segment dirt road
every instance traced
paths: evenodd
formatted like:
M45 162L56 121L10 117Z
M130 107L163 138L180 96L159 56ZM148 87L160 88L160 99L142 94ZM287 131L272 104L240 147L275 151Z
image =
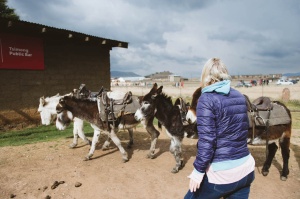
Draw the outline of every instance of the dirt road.
M83 161L84 156L88 153L89 147L81 141L78 147L70 150L68 146L72 141L71 137L54 142L41 143L15 147L0 147L0 198L40 199L50 197L54 199L62 198L67 199L105 199L178 199L183 198L188 189L188 176L192 170L196 152L196 140L184 139L182 148L186 165L179 173L173 175L170 171L175 164L175 160L168 150L170 142L163 129L157 143L156 159L147 159L146 155L150 147L150 137L143 128L138 128L134 133L134 144L132 149L127 149L130 160L126 163L122 163L120 153L114 145L110 150L104 151L100 150L104 137L101 138L92 160L88 161ZM300 198L300 130L293 130L290 159L290 174L286 182L280 181L280 172L282 168L282 157L279 149L271 166L269 175L265 177L260 173L265 156L265 147L249 147L256 162L256 178L251 189L250 198L279 199L283 198L296 199ZM128 140L127 132L119 132L124 148ZM270 97L280 95L280 90L271 89ZM55 181L62 182L56 188L50 189ZM255 88L248 88L247 93L255 92ZM77 182L81 183L80 187L75 187ZM171 90L167 92L172 94Z

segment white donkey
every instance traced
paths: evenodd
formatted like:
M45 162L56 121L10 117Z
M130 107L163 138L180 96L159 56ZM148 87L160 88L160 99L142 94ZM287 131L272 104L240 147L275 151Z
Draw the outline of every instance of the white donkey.
M39 101L39 105L38 112L40 113L41 119L41 123L44 125L50 125L52 121L53 121L57 114L56 111L56 107L59 102L59 100L64 96L62 96L58 94L57 95L50 97L40 97ZM78 137L79 137L86 143L90 145L91 145L91 141L86 137L83 128L83 120L82 120L78 118L74 118L73 123L74 121L73 134L73 142L70 144L70 148L75 148L78 144ZM69 95L71 94L66 94Z

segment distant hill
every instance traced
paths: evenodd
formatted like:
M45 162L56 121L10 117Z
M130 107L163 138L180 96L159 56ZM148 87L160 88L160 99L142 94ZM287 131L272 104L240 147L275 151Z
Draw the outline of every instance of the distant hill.
M137 73L129 72L115 71L111 71L111 76L112 78L125 77L141 77L141 75L135 74Z
M288 73L282 75L284 76L290 77L293 76L300 76L300 72L296 73Z
M172 72L168 71L164 71L162 72L158 72L145 76L146 78L157 79L167 79L170 75L174 74Z

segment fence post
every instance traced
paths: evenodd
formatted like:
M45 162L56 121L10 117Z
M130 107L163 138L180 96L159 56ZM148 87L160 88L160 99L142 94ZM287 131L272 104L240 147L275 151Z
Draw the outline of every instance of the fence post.
M284 88L282 92L282 101L284 102L288 102L290 99L290 90L288 88Z

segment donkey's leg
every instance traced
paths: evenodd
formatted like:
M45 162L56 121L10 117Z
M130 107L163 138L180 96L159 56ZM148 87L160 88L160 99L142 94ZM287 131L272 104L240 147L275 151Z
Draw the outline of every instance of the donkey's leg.
M69 146L69 148L75 148L77 146L78 142L78 131L75 125L75 124L74 122L73 133L73 141Z
M263 166L262 171L263 176L267 176L269 172L269 169L271 165L273 159L275 155L278 148L276 144L277 143L272 143L268 145L268 152L266 160Z
M111 142L111 137L110 139L109 135L102 146L102 150L108 150Z
M86 144L91 145L91 141L86 137L84 132L83 129L84 128L78 128L78 135Z
M128 155L127 153L122 146L120 141L118 137L117 137L115 133L114 128L112 128L110 133L109 134L110 137L114 143L119 149L122 155L123 162L127 162L128 160Z
M171 172L174 173L176 173L185 166L184 165L182 158L182 152L181 145L182 139L176 136L172 136L171 139L170 151L174 156L176 163L175 167L173 168Z
M74 118L74 128L76 123L78 135L78 136L87 144L91 145L91 141L86 137L83 129L84 125L84 121L78 118Z
M133 143L133 128L128 128L127 131L128 129L129 137L129 141L127 145L127 148L130 149L132 147ZM102 150L108 150L109 148L109 146L111 142L111 138L108 136L107 140L105 142L102 147Z
M83 121L77 118L74 118L73 131L73 140L72 145L71 143L69 147L71 148L75 148L77 146L78 142L78 126L79 128L81 121L83 124Z
M149 153L147 154L147 158L149 158L153 159L154 157L155 149L157 140L160 134L161 133L157 130L155 128L153 124L154 117L150 118L149 120L145 121L144 125L148 133L150 134L151 138L151 144Z
M93 155L97 144L99 141L100 133L100 129L94 125L91 124L92 128L94 129L94 133L93 137L92 142L89 153L88 154L85 158L84 160L90 160L90 159Z
M289 150L290 142L290 138L284 137L280 142L281 152L283 160L283 167L281 175L281 180L286 181L287 179L287 177L289 173L289 168L288 166L290 154L290 148Z
M91 145L91 141L88 139L86 137L83 130L83 120L82 120L78 118L74 118L73 136L73 142L70 146L70 148L75 148L77 146L78 142L78 136L82 139L88 144Z
M128 129L129 137L129 141L127 145L127 148L130 149L132 147L133 143L133 128L128 128L127 131Z

